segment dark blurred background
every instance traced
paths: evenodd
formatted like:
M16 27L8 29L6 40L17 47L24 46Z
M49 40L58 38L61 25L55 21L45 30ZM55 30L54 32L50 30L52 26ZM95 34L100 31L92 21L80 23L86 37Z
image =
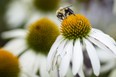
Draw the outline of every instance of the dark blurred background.
M7 8L7 6L11 0L0 0L0 36L2 32L8 30L7 24L4 18ZM0 47L2 47L5 43L6 41L1 38L1 35L0 38Z

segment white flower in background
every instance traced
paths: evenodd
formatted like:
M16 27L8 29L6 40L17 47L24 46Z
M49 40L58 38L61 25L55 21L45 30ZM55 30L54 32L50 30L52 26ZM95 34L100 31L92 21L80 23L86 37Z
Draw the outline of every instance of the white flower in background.
M5 19L7 22L10 28L11 26L11 28L14 27L21 26L27 19L25 18L29 17L29 16L31 12L29 11L29 7L25 6L27 5L21 1L16 0L14 1L8 5L7 11L6 14ZM28 3L28 5L29 5L29 4Z
M98 53L97 51L100 61L102 62L100 63L104 63L101 67L101 73L107 72L115 67L116 63L115 60L116 62L116 56L113 55L105 52L104 50L97 48Z
M37 76L31 72L28 71L27 73L24 69L23 71L23 68L21 66L18 58L8 51L4 49L0 49L0 77L40 77L38 76ZM29 74L32 73L31 75Z
M71 15L70 15L65 18L64 19L61 24L61 30L60 28L61 33L62 34L58 36L56 40L52 46L48 55L47 62L48 71L51 71L55 69L56 68L60 69L59 70L60 77L65 77L65 76L67 73L67 71L70 66L72 67L72 71L73 75L76 75L77 73L81 76L79 77L83 77L83 72L82 74L83 66L83 51L86 49L92 66L94 74L97 76L99 76L100 72L100 61L98 57L97 51L95 47L95 45L102 49L106 50L106 52L111 52L116 55L116 44L114 40L108 35L97 29L91 27L91 25L87 18L82 15L78 14L73 14ZM71 66L70 64L71 62Z
M57 77L57 69L55 72L54 70L52 74L49 74L46 69L46 56L51 46L55 40L56 38L59 34L59 30L57 26L51 21L47 18L43 18L39 20L38 20L30 25L29 28L29 30L20 29L9 31L2 33L2 37L8 39L8 38L12 38L13 39L9 41L3 48L9 51L15 55L19 57L19 60L21 64L22 69L29 74L31 74L27 77L29 77L30 75L37 75L37 77L40 75L40 77ZM35 76L31 76L33 77Z
M110 71L111 71L108 77L115 77L116 75L116 56L113 55L105 52L104 50L97 48L97 51L99 52L97 52L100 59L101 63L103 63L101 66L101 73L106 73Z
M11 53L10 53L7 51L3 49L0 49L0 77L19 77L17 76L21 77L19 75L21 74L21 70L19 62L16 56L15 56Z
M51 13L47 12L43 12L39 9L37 9L34 3L34 1L42 1L40 0L12 0L14 1L10 1L12 2L8 5L6 13L5 19L8 24L8 27L13 28L25 25L25 24L29 24L38 19L39 18L45 17L45 16L51 19L57 23L59 23L54 20L55 19L55 15L52 14L54 14L53 11L50 10ZM56 8L58 5L60 3L56 2L56 0L55 3L58 3L57 5L51 6L54 7ZM50 0L51 2L52 2L52 0ZM54 0L53 1L54 2L55 1ZM57 0L59 1L61 0Z

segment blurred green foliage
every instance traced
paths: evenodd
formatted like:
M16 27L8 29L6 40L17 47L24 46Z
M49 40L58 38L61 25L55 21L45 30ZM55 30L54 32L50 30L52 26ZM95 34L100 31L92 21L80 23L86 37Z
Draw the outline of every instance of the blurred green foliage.
M8 3L12 0L0 0L0 36L2 32L6 30L8 30L6 22L4 19L5 13L8 6L7 7ZM4 45L6 41L1 38L1 35L0 37L0 47Z

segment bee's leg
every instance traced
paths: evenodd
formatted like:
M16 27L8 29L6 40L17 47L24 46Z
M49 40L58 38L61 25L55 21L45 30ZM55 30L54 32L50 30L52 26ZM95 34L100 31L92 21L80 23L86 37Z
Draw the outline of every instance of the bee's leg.
M74 13L72 14L75 16L76 16Z
M62 19L57 19L61 22L62 22Z

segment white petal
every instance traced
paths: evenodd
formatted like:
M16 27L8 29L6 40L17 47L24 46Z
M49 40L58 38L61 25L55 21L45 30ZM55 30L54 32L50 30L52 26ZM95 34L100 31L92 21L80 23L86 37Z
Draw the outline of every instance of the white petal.
M58 69L55 69L49 73L50 75L50 77L58 77L59 76L58 73L59 75Z
M16 28L17 26L21 26L23 22L24 23L25 22L27 18L30 14L30 11L28 6L27 8L27 4L24 3L20 0L21 1L17 0L19 1L15 0L16 1L12 1L8 6L7 13L6 11L5 19L7 22L9 26L7 26L13 28L11 27L15 28L14 27Z
M63 39L64 38L60 35L61 36L58 36L56 40L52 46L48 54L47 61L47 68L49 72L52 68L52 65L54 57L57 51L56 50L60 44Z
M19 77L41 77L37 75L36 74L29 71L27 71L21 70Z
M42 54L39 53L35 55L35 59L36 57L33 67L33 72L36 73L38 73L36 72L41 69L39 68L42 66L40 66L43 59L43 62L46 57Z
M93 46L88 40L84 39L84 43L85 41L87 51L90 58L90 59L94 73L97 77L98 76L100 72L100 62L95 49Z
M66 55L67 54L67 50L69 51L68 49L70 48L68 48L69 45L72 45L68 43L70 43L73 42L73 40L67 40L65 47L64 47L63 51L61 53L59 53L59 55L62 58L64 57L64 55ZM67 49L68 48L68 49Z
M40 71L39 69L40 73L40 76L43 77L50 77L50 76L47 71L46 60L46 58L44 57L42 57L40 63L41 63L40 66Z
M36 55L37 56L35 52L28 50L30 51L27 51L21 56L19 60L20 60L21 67L24 71L28 71L34 73L35 73L33 69L36 59Z
M20 38L24 38L26 35L26 30L20 29L14 29L16 30L7 31L2 33L1 36L1 37L5 39L14 38L18 38L16 37Z
M60 58L62 57L59 56L63 51L67 41L66 39L62 41L57 50L56 56L55 57L53 61L54 61L53 64L53 69L54 69L56 65L56 63L58 67L60 63Z
M83 58L82 47L79 39L75 41L73 54L72 63L72 67L73 75L76 75L78 72L80 68L83 64Z
M73 40L69 40L63 52L66 52L60 56L63 56L62 59L59 69L60 75L60 77L64 77L66 74L68 70L71 59L73 50Z
M74 77L74 75L73 75L71 67L69 67L68 71L65 77Z
M92 30L92 34L102 36L100 37L104 38L110 42L114 43L116 46L116 43L114 39L108 35L104 33L100 30L93 28Z
M65 47L68 40L66 39L64 40L63 40L57 50L59 52L55 55L57 55L61 54Z
M27 47L25 43L25 40L20 38L18 39L14 39L10 41L5 45L4 46L3 48L9 51L15 55L17 56L21 53L26 49L27 49Z
M78 74L79 74L80 77L85 77L82 67L81 67Z
M108 40L104 37L103 37L100 35L91 34L90 37L88 37L89 40L102 49L107 50L105 51L110 51L116 55L116 48L115 44Z

